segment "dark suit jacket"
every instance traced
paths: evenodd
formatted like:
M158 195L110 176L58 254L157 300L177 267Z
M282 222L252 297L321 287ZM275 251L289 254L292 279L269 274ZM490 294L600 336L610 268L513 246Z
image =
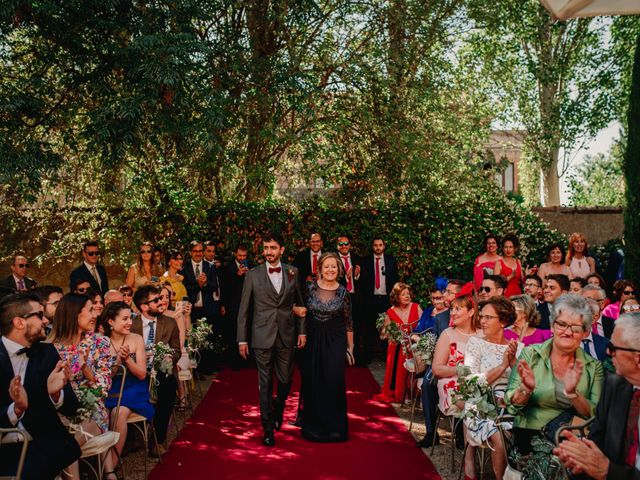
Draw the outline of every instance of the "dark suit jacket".
M547 302L542 302L536 307L541 316L540 323L537 328L542 329L550 330L550 313L549 306Z
M597 360L604 361L607 356L607 347L608 339L602 336L596 334L592 334L592 337L596 353Z
M363 296L367 297L372 296L375 288L375 262L373 254L363 258L361 262L360 288ZM384 259L384 272L387 295L390 293L395 283L399 282L399 278L396 259L392 256L386 253L383 255Z
M355 271L355 267L359 265L362 267L361 264L362 260L360 256L350 251L351 268ZM354 274L354 292L358 292L359 279L362 277L356 279ZM347 284L346 277L346 271L344 276L338 282L346 288ZM340 252L335 252L340 258L342 262L342 259ZM344 261L343 264L344 267Z
M8 277L0 279L0 287L4 287L16 292L18 291L17 285L13 275L6 276ZM25 277L24 282L26 290L31 290L37 287L37 282L29 277Z
M179 335L179 330L176 322L174 319L164 315L158 315L157 320L154 339L155 339L155 343L162 342L170 346L173 350L173 364L176 365L181 355L181 347ZM131 331L140 335L143 336L143 327L141 314L133 319L132 329Z
M450 310L448 309L435 316L435 330L434 332L438 338L439 338L443 331L449 328L450 318Z
M307 249L297 253L293 262L293 265L298 269L299 273L299 280L302 288L303 287L307 278L313 273L311 255L311 251L308 247ZM318 259L319 261L320 256L319 254ZM303 288L304 292L307 290Z
M211 266L206 260L202 259L202 268L207 277L207 283L202 289L196 280L194 269L190 258L186 260L180 273L184 276L183 283L187 291L190 303L195 304L197 299L198 293L202 292L203 309L214 303L213 295L218 289L218 278L215 266Z
M610 339L614 329L615 325L615 321L613 318L606 316L602 315L604 316L601 316L601 322L603 329L604 336L608 339Z
M280 293L276 292L268 276L266 263L247 272L241 299L238 319L237 342L247 342L247 327L250 307L253 306L252 336L251 343L252 348L267 349L272 348L278 335L286 347L293 348L297 342L297 335L306 334L305 325L305 319L295 316L292 309L294 305L305 306L297 277L301 274L295 267L282 263L282 269L283 281Z
M246 276L248 272L243 275L237 275L238 269L235 258L232 258L227 265L223 268L221 280L221 300L222 304L227 310L237 315L240 304L243 287Z
M100 292L104 295L109 289L107 276L105 268L99 264L95 266L101 282L102 286L100 287L89 270L83 262L80 266L73 270L70 275L70 290L73 291L73 286L77 284L80 280L89 282L93 290Z
M614 480L640 480L640 471L627 465L625 461L624 443L630 404L633 393L633 386L620 376L615 374L608 374L605 378L605 384L596 410L595 419L591 426L589 438L595 442L611 462L608 471L607 478Z
M33 347L38 352L29 359L23 384L28 396L28 407L20 421L34 440L29 446L26 464L29 464L27 477L44 478L74 462L80 455L80 448L60 420L58 413L71 417L78 409L78 401L69 382L64 388L64 402L57 411L47 392L47 380L60 358L53 344L39 343ZM11 428L7 413L8 408L12 401L8 393L9 384L14 375L12 364L4 344L0 340L0 427ZM12 459L5 457L4 452L0 461L2 471ZM38 464L38 460L43 460L43 454L47 464ZM17 466L17 457L14 462Z

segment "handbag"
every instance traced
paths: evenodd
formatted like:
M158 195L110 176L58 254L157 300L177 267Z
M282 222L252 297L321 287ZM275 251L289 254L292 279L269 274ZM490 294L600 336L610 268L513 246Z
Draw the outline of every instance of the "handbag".
M504 480L522 480L524 477L522 473L508 464L505 471L503 477Z
M562 427L573 423L573 420L577 413L574 408L567 409L544 425L541 430L542 434L551 442L555 444L555 436L557 431Z

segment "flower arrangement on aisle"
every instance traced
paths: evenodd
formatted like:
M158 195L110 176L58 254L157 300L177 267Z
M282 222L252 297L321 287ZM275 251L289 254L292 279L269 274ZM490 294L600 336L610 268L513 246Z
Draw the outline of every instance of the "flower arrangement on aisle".
M380 313L376 321L376 326L380 333L381 338L386 338L389 342L398 343L402 343L403 339L405 335L399 327L397 323L392 321L385 326L385 322L388 318L386 313Z
M152 402L157 401L157 388L158 382L157 377L159 371L167 376L173 374L173 361L172 357L174 353L173 348L163 342L156 342L151 349L152 356L150 376L150 397Z
M433 356L437 342L437 338L435 334L431 332L427 332L421 336L417 342L412 344L411 349L413 351L414 357L425 365L430 365L433 359Z
M84 385L82 385L74 392L78 400L78 407L75 414L68 418L68 423L67 427L70 433L74 434L78 432L83 432L81 425L83 422L91 417L93 413L97 411L99 403L103 396L103 392L101 388L97 386L91 387Z
M493 401L491 387L484 376L472 373L468 366L458 365L456 368L458 381L451 393L452 400L451 407L448 412L458 418L489 419L495 420L498 416L498 411ZM461 402L465 405L461 407L459 406Z

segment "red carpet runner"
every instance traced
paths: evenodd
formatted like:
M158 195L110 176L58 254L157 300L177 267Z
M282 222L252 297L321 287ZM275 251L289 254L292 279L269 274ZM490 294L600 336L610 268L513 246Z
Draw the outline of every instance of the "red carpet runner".
M373 401L372 396L380 389L367 368L347 368L347 379L350 440L344 443L320 444L306 441L301 438L299 429L286 424L287 420L294 420L297 401L297 387L290 397L285 411L285 425L280 432L276 432L276 446L271 448L261 446L262 432L259 419L257 381L256 370L224 371L220 373L194 414L163 459L149 475L152 480L175 479L249 479L253 480L292 479L300 480L369 479L440 479L434 467L421 450L415 447L413 438L407 431L391 406Z

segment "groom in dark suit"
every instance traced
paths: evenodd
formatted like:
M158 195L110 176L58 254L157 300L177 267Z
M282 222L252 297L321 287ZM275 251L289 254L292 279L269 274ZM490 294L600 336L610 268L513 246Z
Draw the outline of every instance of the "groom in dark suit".
M4 298L0 303L0 399L0 428L18 427L26 430L32 438L29 444L22 479L52 479L62 470L80 458L80 447L59 419L58 412L69 417L77 411L78 401L68 381L70 376L68 365L62 362L53 344L39 343L45 338L44 329L48 322L37 296L30 294L19 294ZM0 459L0 475L15 475L21 446L10 434L3 438Z
M305 318L306 313L298 279L299 271L294 267L281 263L280 259L284 252L283 241L280 235L269 232L263 236L263 254L267 262L249 271L246 275L238 315L238 333L239 353L245 360L248 355L247 330L249 311L253 306L251 347L254 352L259 378L259 391L261 419L264 432L263 444L270 447L275 445L274 430L279 430L282 424L284 407L290 389L293 366L293 353L295 348L303 348L306 342ZM276 400L272 403L273 379L274 371L278 381L278 391Z

